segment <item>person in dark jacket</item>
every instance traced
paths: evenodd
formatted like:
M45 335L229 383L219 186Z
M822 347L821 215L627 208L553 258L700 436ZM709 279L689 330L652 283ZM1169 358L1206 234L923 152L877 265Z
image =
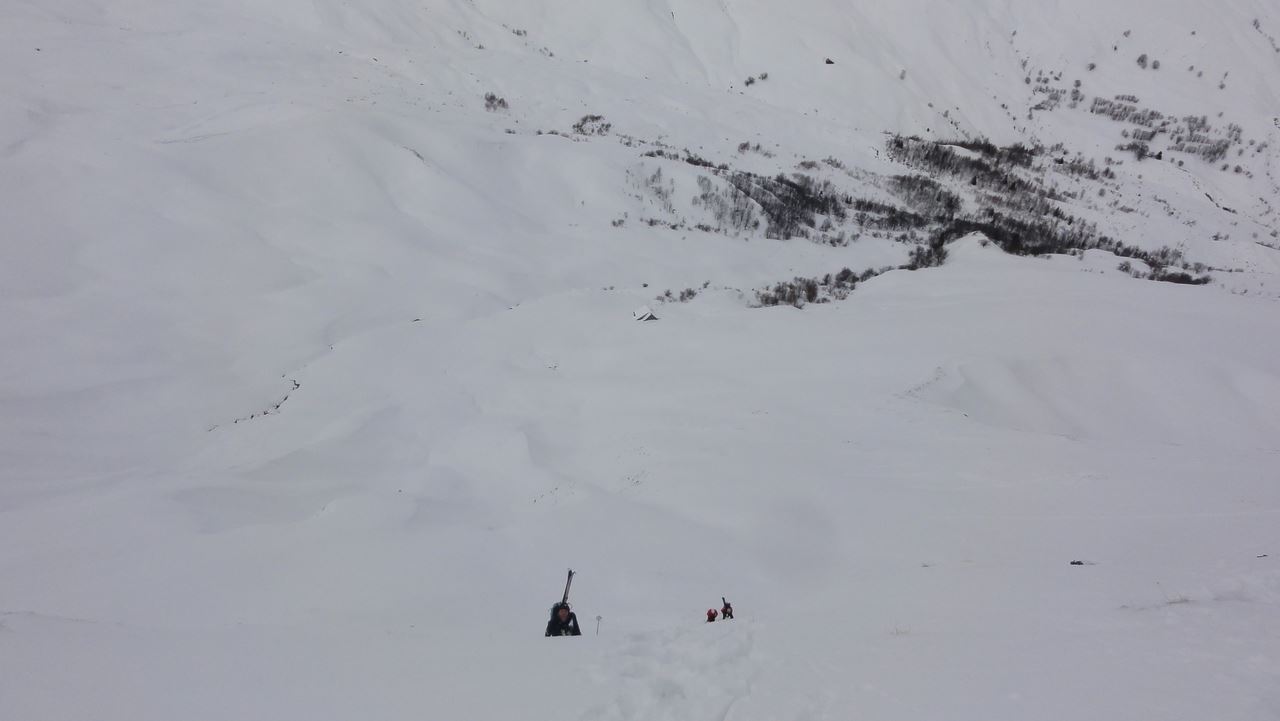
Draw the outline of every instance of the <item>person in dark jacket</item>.
M561 602L553 606L550 619L546 628L545 636L549 637L556 636L580 636L581 633L576 616L572 611L567 603Z

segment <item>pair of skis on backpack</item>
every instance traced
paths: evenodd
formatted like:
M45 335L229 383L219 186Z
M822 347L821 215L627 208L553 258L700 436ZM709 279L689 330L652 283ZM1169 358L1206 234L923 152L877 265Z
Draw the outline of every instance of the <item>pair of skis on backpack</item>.
M546 637L559 636L582 636L578 620L568 601L571 584L576 573L569 568L565 588L561 601L553 605L545 633ZM715 622L718 614L723 620L730 620L734 618L733 606L722 596L722 608L718 611L713 608L707 610L707 622ZM597 625L596 632L598 636L601 616L596 616Z

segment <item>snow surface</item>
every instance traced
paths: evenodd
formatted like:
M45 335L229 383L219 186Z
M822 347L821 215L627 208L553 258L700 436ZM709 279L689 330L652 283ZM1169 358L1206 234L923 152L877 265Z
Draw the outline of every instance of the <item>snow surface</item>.
M0 668L0 720L37 721L217 719L1280 719L1280 321L1275 174L1280 18L1272 2L849 3L824 0L463 1L211 0L203 3L9 0L0 18ZM1115 256L1017 258L968 236L941 268L880 274L842 303L751 309L751 290L794 276L901 264L908 248L874 237L843 247L646 226L656 202L636 182L661 167L675 189L669 218L695 218L698 168L640 156L656 140L767 175L833 155L851 170L827 175L874 195L873 175L903 172L881 153L885 132L1052 144L1117 157L1117 126L1081 110L1038 113L1023 74L1040 67L1084 78L1089 95L1132 93L1169 114L1205 114L1269 148L1240 157L1251 177L1200 164L1125 163L1116 184L1131 212L1079 211L1126 244L1176 247L1222 271L1208 288L1139 281L1117 272ZM569 565L579 572L572 599L587 637L545 640L540 632ZM592 112L614 124L607 136L573 135L571 125ZM734 622L701 621L723 594L738 611ZM702 288L691 303L656 302L658 293ZM636 324L631 312L648 303L661 321ZM506 98L509 110L485 111L486 91ZM1141 52L1163 61L1158 74L1133 62ZM744 140L772 153L737 153Z

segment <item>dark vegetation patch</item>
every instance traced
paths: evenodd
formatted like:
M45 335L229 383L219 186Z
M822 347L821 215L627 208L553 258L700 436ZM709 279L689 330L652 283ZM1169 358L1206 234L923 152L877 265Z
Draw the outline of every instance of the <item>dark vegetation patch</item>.
M503 98L498 96L492 92L487 92L484 97L486 110L490 112L504 111L509 109L508 102Z
M579 119L572 127L573 132L582 135L595 135L599 136L608 134L612 127L611 123L606 122L603 116L596 114L588 114Z
M784 239L794 237L809 237L811 232L819 228L819 218L829 218L842 222L847 218L849 208L853 203L852 197L842 193L828 180L819 180L807 175L796 173L789 177L782 174L771 177L762 176L747 172L726 173L726 179L736 191L757 204L766 221L765 237L773 239Z
M979 232L1004 251L1014 255L1081 254L1092 248L1144 263L1150 269L1130 274L1164 282L1199 284L1210 282L1203 264L1190 265L1176 249L1146 250L1101 234L1093 223L1071 214L1072 203L1086 196L1079 183L1060 191L1054 178L1073 177L1097 182L1097 196L1105 198L1115 176L1111 157L1102 165L1080 153L1070 154L1063 145L997 145L982 137L934 142L913 136L890 135L885 145L888 156L911 170L891 177L857 176L835 158L799 163L800 172L768 176L729 168L685 149L682 153L661 145L643 154L706 169L697 179L698 191L691 202L709 213L708 223L690 224L677 218L673 204L675 185L658 170L642 183L673 220L643 219L652 226L735 234L760 230L770 239L803 238L830 245L844 245L860 237L849 229L912 244L907 261L896 269L913 270L941 265L947 261L947 244L964 235ZM818 303L844 298L860 283L894 267L854 272L848 269L814 278L795 277L755 292L760 306ZM822 176L833 169L868 181L882 192L878 197L857 197ZM1163 116L1127 110L1119 112L1130 121L1158 123ZM744 142L737 146L738 153L765 152L760 145ZM1121 96L1116 101L1130 106L1136 98ZM1126 210L1113 199L1112 206L1118 213Z
M980 232L1006 252L1017 255L1070 254L1089 249L1101 249L1123 257L1141 260L1153 268L1152 279L1185 282L1181 275L1170 270L1184 263L1181 251L1166 247L1153 251L1144 250L1098 233L1094 225L1071 215L1060 206L1062 198L1044 183L1029 160L1043 155L1043 149L1018 146L1009 149L996 147L984 141L970 142L960 146L979 154L982 158L962 157L950 147L959 143L943 143L894 136L886 143L891 156L907 164L924 169L936 176L967 178L983 192L977 193L978 207L971 213L945 212L952 207L942 195L929 196L929 183L917 180L897 181L900 195L916 208L927 206L934 210L933 218L941 224L933 238L944 244L969 233ZM1081 174L1102 176L1093 164L1077 158L1073 163ZM1198 283L1207 283L1209 279L1192 277Z

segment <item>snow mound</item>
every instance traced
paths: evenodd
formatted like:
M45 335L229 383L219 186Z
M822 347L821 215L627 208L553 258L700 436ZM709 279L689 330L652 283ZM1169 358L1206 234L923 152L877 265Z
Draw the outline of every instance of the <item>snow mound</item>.
M1280 376L1226 363L1198 363L1147 353L1126 353L1118 347L1090 352L1014 360L975 360L947 369L936 381L916 392L917 397L958 410L975 419L1012 430L1100 440L1119 439L1166 443L1280 449Z

